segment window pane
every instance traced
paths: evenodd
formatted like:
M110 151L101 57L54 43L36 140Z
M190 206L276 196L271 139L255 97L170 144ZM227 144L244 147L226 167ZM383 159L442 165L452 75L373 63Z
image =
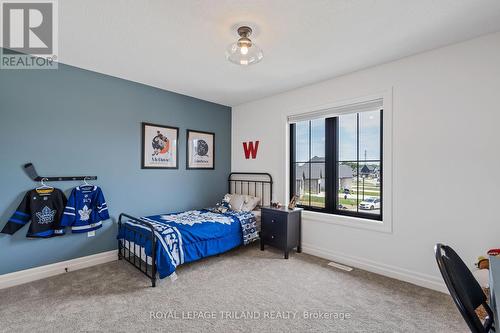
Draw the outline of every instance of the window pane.
M317 119L311 121L311 161L318 161L325 162L325 119Z
M311 175L309 180L310 198L311 206L323 208L325 207L325 163L310 163L310 169Z
M338 117L339 145L339 161L353 161L357 160L357 114L350 114Z
M295 128L295 149L296 147L295 154L295 162L305 162L309 161L309 121L300 122L296 123Z
M302 205L309 206L309 163L295 163L295 194L299 199L296 204Z
M380 119L381 111L373 111L371 112L367 112L359 113L359 155L360 161L371 160L380 160Z
M359 182L358 191L359 189L359 211L361 212L379 215L381 207L380 174L380 162L368 162L366 163L360 163Z
M382 207L381 142L382 135L381 130L382 110L342 115L330 120L318 119L297 123L293 125L295 135L292 144L292 152L295 156L293 163L294 169L291 176L292 186L298 199L298 204L308 209L316 209L330 213L351 215L367 218L380 219ZM339 190L327 194L326 179L332 179L332 184ZM336 166L336 171L331 174L326 174L326 164L329 160ZM327 131L336 137L329 138L338 145L335 147L324 147L329 140L326 136Z
M356 180L356 174L357 164L354 162L342 162L338 164L338 186L339 190L338 197L339 198L338 205L338 209L352 211L357 212L357 203Z

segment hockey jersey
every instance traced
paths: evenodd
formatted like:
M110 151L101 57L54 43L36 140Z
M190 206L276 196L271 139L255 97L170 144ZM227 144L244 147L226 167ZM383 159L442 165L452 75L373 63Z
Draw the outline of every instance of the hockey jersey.
M64 228L60 226L61 217L67 202L64 194L61 190L54 188L51 192L45 191L38 191L35 189L27 192L17 209L2 230L1 233L9 234L11 235L20 229L31 220L31 223L27 232L26 237L41 238L47 238L64 234Z
M80 186L73 189L66 205L60 226L71 226L72 232L75 233L82 233L96 230L102 227L102 221L110 218L108 211L107 204L105 200L101 189L97 186L90 185L88 186Z

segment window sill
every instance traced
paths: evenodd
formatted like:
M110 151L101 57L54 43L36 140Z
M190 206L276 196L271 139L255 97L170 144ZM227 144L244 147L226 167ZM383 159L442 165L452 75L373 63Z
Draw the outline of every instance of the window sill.
M375 231L387 233L392 233L392 224L390 220L384 212L384 216L383 221L340 215L318 212L304 210L302 213L303 219L306 220L328 224L339 225L354 228Z

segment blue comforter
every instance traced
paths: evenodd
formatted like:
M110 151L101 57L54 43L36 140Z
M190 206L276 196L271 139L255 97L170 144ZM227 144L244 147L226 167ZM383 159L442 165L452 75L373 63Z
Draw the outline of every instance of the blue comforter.
M229 211L225 213L217 213L207 210L194 210L184 212L143 217L141 219L154 225L157 242L156 257L157 270L160 278L166 277L172 274L178 265L194 261L204 257L215 255L232 249L242 244L247 244L258 239L254 214L250 212L239 212ZM126 222L135 232L128 232L122 227L118 233L118 239L130 241L144 248L147 256L152 256L152 248L150 234L150 229L143 225L130 221Z

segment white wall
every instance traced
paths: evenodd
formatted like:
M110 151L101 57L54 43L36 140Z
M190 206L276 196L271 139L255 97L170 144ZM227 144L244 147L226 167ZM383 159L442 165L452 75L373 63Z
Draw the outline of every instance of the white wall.
M393 113L392 232L386 233L316 221L309 218L303 219L303 244L306 252L328 258L439 290L444 289L433 255L433 247L436 242L444 242L454 247L470 265L489 248L500 247L500 121L500 32L354 73L232 108L232 171L263 171L271 173L275 181L275 199L286 202L287 127L284 118L289 114L342 100L358 98L392 88L393 96ZM257 160L245 160L241 142L249 140L261 140Z

